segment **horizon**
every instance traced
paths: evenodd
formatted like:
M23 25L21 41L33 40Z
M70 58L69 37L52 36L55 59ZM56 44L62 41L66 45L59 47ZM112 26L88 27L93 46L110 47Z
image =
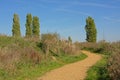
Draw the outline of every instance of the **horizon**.
M94 19L96 25L97 31L97 41L104 40L112 42L115 41L119 41L120 39L118 36L120 33L120 26L119 28L120 22L120 4L119 6L120 0L105 0L100 1L90 0L73 0L75 1L69 0L50 0L52 1L46 0L40 0L32 1L34 0L26 1L21 1L11 0L5 1L5 0L0 2L1 9L0 22L0 27L3 29L0 29L0 34L5 34L11 36L12 34L12 21L14 13L16 13L19 15L20 21L22 37L23 35L24 37L26 28L25 30L26 16L29 12L30 14L31 12L32 16L38 16L40 20L40 32L41 34L48 33L52 33L57 32L63 38L68 38L68 36L71 36L72 39L75 43L75 41L84 42L86 41L86 33L85 31L86 19L89 15L90 16Z

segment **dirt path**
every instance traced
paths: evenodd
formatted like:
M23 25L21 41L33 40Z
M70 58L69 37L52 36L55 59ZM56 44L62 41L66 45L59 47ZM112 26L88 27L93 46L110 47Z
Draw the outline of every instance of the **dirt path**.
M89 68L90 67L96 63L97 61L101 59L101 56L96 54L91 53L87 51L81 51L87 55L89 56L85 59L81 61L80 61L70 64L64 66L54 70L51 70L51 71L47 73L43 76L37 79L40 80L84 80L85 76L86 78L86 73Z

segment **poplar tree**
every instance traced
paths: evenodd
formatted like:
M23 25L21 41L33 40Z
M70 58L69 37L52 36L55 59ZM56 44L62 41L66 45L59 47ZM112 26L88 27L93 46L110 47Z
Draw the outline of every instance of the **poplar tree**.
M21 35L20 29L19 16L16 14L15 13L13 19L12 32L12 36L16 37L20 37Z
M26 29L26 37L32 37L32 15L31 14L27 14L26 19L26 25L25 23Z
M68 40L71 44L72 43L72 39L69 35Z
M35 17L34 15L32 23L32 28L33 36L39 38L40 34L40 26L39 19L36 15Z
M96 42L97 38L97 32L96 27L94 22L94 18L93 20L92 17L89 16L86 20L86 24L85 28L86 32L86 41L91 42Z

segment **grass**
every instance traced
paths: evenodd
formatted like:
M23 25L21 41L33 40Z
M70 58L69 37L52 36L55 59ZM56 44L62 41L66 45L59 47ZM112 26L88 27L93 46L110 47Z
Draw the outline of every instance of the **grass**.
M35 65L28 63L29 64L19 63L15 64L19 67L17 67L17 71L13 73L7 72L5 70L1 69L0 72L0 80L23 80L27 79L28 80L35 80L37 76L38 77L39 77L45 73L51 70L62 66L66 64L75 62L81 60L85 59L87 57L85 54L81 54L76 56L66 55L58 57L57 56L57 61L53 60L48 60L50 59L42 61L41 63L34 66Z
M70 63L71 63L81 60L85 59L87 56L86 55L82 53L82 54L74 56L75 55L68 55L70 56L66 55L63 55L59 57L59 61L65 63L65 64Z
M107 58L105 56L93 66L88 70L86 79L84 80L110 80L109 75L108 77L107 66Z

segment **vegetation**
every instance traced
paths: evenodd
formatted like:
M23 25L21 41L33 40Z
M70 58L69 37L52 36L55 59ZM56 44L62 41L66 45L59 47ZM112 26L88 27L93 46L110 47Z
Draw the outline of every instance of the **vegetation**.
M12 35L15 37L20 37L21 35L20 29L19 16L16 14L14 14L13 22L12 31Z
M110 43L103 41L96 43L84 43L78 44L82 46L81 49L84 49L89 50L93 52L95 52L99 54L102 54L104 56L102 60L97 63L97 64L92 67L91 68L88 72L88 76L87 76L86 80L94 80L92 79L99 80L118 80L120 79L119 75L120 77L119 73L120 67L119 68L120 64L119 66L120 58L119 60L120 53L119 55L120 49L119 51L120 47L120 42L116 42Z
M101 60L98 62L88 70L86 79L84 80L110 80L110 78L108 74L107 67L106 68L107 64L107 59L104 55L102 59L103 60Z
M39 18L36 16L33 17L32 27L33 29L32 28L33 32L33 36L39 38L40 34L40 27Z
M69 35L68 40L71 44L72 43L72 39Z
M89 42L96 42L97 38L97 32L96 27L94 21L95 20L91 18L93 17L88 17L86 20L86 24L85 28L86 32L86 40Z
M57 48L51 48L50 46L48 54L46 55L43 50L41 46L39 46L39 45L44 42L40 42L42 41L35 42L25 38L21 38L17 37L18 38L12 37L10 37L5 35L1 35L0 38L0 80L15 80L13 79L20 80L28 79L32 80L48 71L52 69L57 68L66 64L78 61L79 60L81 60L87 57L86 55L82 54L80 53L82 52L75 51L74 54L68 53L64 53L65 51L60 49L62 48L60 47L64 46L62 41L60 41L59 45L55 45L55 47L58 46L59 48L59 53L53 50ZM42 46L50 44L55 44L57 43L53 41L52 43L48 43L42 44ZM56 35L57 34L48 34L52 36L53 39ZM44 39L45 38L41 39L44 40ZM48 35L47 33L46 35ZM46 41L46 38L45 39ZM69 52L69 49L68 50Z
M31 14L27 14L26 19L26 25L25 23L26 29L26 37L32 37L32 15Z
M109 59L108 62L108 71L110 76L112 80L114 79L115 80L119 80L120 78L120 63L119 65L120 59L120 42L116 42L112 43L113 48L112 53L112 54Z
M26 33L25 38L21 36L19 18L18 14L14 14L13 21L12 29L12 33L13 37L8 36L4 35L0 35L0 80L15 80L13 79L20 80L27 80L32 79L32 80L50 70L64 65L70 63L86 58L87 56L81 53L80 50L88 50L103 55L103 59L96 64L97 65L92 66L88 72L88 76L87 76L86 80L119 80L120 78L120 63L119 65L120 59L119 60L120 54L120 42L114 42L110 43L105 41L101 41L96 43L97 37L97 32L96 27L94 21L90 16L86 20L86 24L85 28L86 32L87 39L86 37L87 42L80 43L78 42L73 43L71 38L69 35L68 40L63 40L61 39L59 34L55 33L51 33L43 34L40 37L40 27L39 18L36 16L33 17L33 19L31 14L27 14L26 19L26 25L25 23L26 29Z

